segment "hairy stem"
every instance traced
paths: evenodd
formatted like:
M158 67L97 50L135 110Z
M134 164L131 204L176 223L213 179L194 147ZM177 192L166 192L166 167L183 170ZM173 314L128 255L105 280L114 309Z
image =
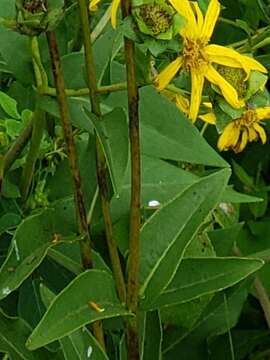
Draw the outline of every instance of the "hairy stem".
M128 272L127 295L127 303L128 309L136 315L137 313L139 282L139 268L140 246L140 209L141 187L140 160L139 116L139 100L138 87L136 79L135 50L135 45L133 41L127 38L124 38L127 79L128 101L129 125L129 131L131 151L131 192L130 215L129 246ZM130 360L139 359L139 352L138 329L136 317L129 324L127 331L128 351ZM122 0L122 8L123 18L131 15L131 0Z
M32 181L34 173L36 161L37 161L44 130L45 122L45 115L43 110L36 109L33 115L33 125L32 136L29 151L26 159L26 163L23 169L20 186L21 194L23 203L27 199Z
M80 247L82 262L84 269L92 268L91 241L87 220L87 215L83 195L80 175L78 165L77 157L69 111L65 90L64 80L61 66L60 57L56 37L54 32L47 32L47 38L55 84L57 91L57 96L61 118L62 127L67 150L74 187L74 193L77 217L79 234L80 233L82 237L80 243ZM94 322L93 327L94 335L101 344L104 345L104 337L102 327L99 322Z

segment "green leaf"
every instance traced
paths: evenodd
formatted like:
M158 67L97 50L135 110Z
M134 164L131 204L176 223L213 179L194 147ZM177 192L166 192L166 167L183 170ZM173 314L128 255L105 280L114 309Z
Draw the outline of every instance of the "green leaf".
M120 304L115 291L113 279L107 272L98 270L88 270L75 278L52 302L44 316L27 341L28 348L32 350L45 345L55 340L70 334L85 325L101 319L130 315L130 313ZM91 303L97 304L102 311L98 311L93 307L91 307Z
M31 87L34 82L34 77L32 64L31 53L29 45L29 40L27 36L23 36L18 33L5 28L0 28L0 52L2 56L6 62L9 69L11 70L13 75L15 75L16 79L23 83L25 85L31 84Z
M159 308L163 306L168 306L179 303L187 302L196 298L222 290L233 285L247 277L261 268L264 263L258 259L236 258L185 258L182 262L169 286L166 288L156 300L152 306L152 308Z
M237 223L232 226L224 229L218 229L211 231L208 232L208 235L213 245L217 255L218 256L222 257L223 256L227 256L232 253L232 248L234 243L237 239L239 233L243 226L243 223ZM253 256L256 258L261 258L258 256Z
M141 177L142 185L141 194L141 203L143 208L148 208L150 200L157 200L161 205L163 204L177 195L181 191L191 184L198 180L198 177L190 172L184 170L171 164L159 159L142 155L141 162ZM115 221L122 217L129 214L131 187L130 181L131 177L129 165L120 193L112 198L111 205L113 220Z
M164 345L163 352L164 360L175 360L179 354L183 353L184 349L191 346L198 348L200 344L210 336L225 333L229 329L235 325L242 309L243 304L248 294L248 289L251 284L251 280L247 279L238 285L217 294L203 312L199 320L193 328L192 330L183 334L183 330L179 332L179 337L176 333L168 339Z
M143 330L141 336L141 347L140 360L162 360L162 345L163 333L161 321L159 311L154 311L150 312L146 312L142 314Z
M5 112L7 114L11 117L15 119L20 119L20 116L17 110L17 102L12 98L6 94L4 92L0 91L0 105Z
M149 308L155 299L168 285L173 278L181 262L185 250L209 213L216 205L227 183L230 173L229 169L224 169L200 180L183 191L173 199L154 213L143 226L141 232L140 284L141 308Z
M228 186L222 196L222 202L229 203L256 203L261 202L264 200L262 198L249 195L248 194L240 193L235 190L229 186Z
M89 118L92 122L95 128L106 158L111 178L115 193L119 194L125 173L127 169L129 154L129 142L127 121L125 112L120 108L115 108L114 110L106 114L99 120L86 110Z
M39 214L31 216L24 220L18 227L13 237L11 246L7 257L0 270L0 299L3 299L20 286L23 281L37 268L46 255L49 248L54 245L52 241L55 233L60 233L62 237L67 234L71 234L73 229L73 225L70 221L70 211L73 211L73 208L69 208L68 203L60 203L53 209L49 209L45 210Z
M13 360L38 360L46 360L50 358L50 353L43 349L39 350L33 352L28 350L25 346L26 339L27 339L30 333L30 328L22 319L18 318L13 318L6 316L0 309L0 351L4 352L9 354L9 358Z
M64 354L65 360L87 360L91 359L94 360L109 360L109 359L95 338L91 334L87 329L83 328L76 331L68 336L61 339L60 341L62 348Z
M107 354L106 355L98 342L86 328L82 328L74 332L68 336L62 338L60 341L65 360L87 360L90 358L94 360L108 360ZM41 285L42 298L46 307L48 307L55 297L55 294L46 287Z
M267 81L268 77L268 76L258 71L252 71L248 82L248 87L247 92L245 98L248 99L255 94L260 90L263 90Z
M155 157L174 160L220 167L228 167L228 165L208 144L200 134L196 127L177 109L177 107L164 96L160 94L150 85L141 89L140 94L141 139L142 149L143 154Z

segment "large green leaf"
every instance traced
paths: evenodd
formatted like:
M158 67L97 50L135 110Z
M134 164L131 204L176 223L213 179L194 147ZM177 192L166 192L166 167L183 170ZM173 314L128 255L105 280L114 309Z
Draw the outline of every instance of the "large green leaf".
M3 299L20 286L23 281L37 268L46 255L49 248L54 245L53 241L55 234L61 234L61 236L69 235L75 232L74 224L72 203L68 202L60 202L53 208L47 209L36 215L31 216L25 219L18 227L13 237L11 246L7 257L0 269L0 299Z
M159 311L154 311L150 312L146 312L142 314L142 318L143 326L141 337L141 347L140 360L151 360L153 359L158 360L162 360L162 343L163 333L161 321Z
M27 341L27 345L29 349L35 349L68 335L87 324L102 319L130 315L130 313L120 304L115 291L113 279L106 271L96 270L88 270L75 278L52 302L44 316ZM98 305L101 310L99 312L91 303Z
M60 342L64 356L65 360L86 360L90 358L93 360L108 360L108 358L104 352L101 346L98 342L86 328L82 328L78 330L67 336L60 339ZM41 285L41 292L43 301L45 306L48 307L55 297L55 294L46 287Z
M200 134L196 127L177 109L177 107L164 96L158 93L152 86L141 88L140 95L141 138L142 148L143 153L150 156L174 160L220 167L227 167L228 165L208 144Z
M204 295L220 291L235 284L261 268L264 262L258 259L238 258L184 258L176 274L172 281L156 300L154 304L153 308L158 308L164 306L169 306L174 304L186 302Z
M252 283L249 278L229 289L217 294L203 312L199 320L191 331L183 333L183 331L179 331L179 335L176 333L169 333L164 342L163 353L163 358L166 360L172 360L176 359L178 355L184 352L188 348L193 347L197 348L204 341L210 336L224 333L236 324L244 302L248 294L248 289Z
M141 203L143 208L147 208L150 201L155 200L162 205L174 197L192 183L194 183L199 178L191 173L159 159L143 155L141 159ZM123 181L121 192L113 197L111 203L111 208L113 220L116 221L123 216L129 214L130 200L131 189L130 180L130 166L128 166L128 170Z
M13 318L6 316L0 309L0 351L4 352L9 354L9 358L13 360L42 360L51 359L55 357L44 349L35 351L34 352L30 351L25 347L25 343L31 331L29 327L22 319L18 318Z
M194 184L191 185L154 213L144 225L141 231L140 284L141 307L149 307L160 293L166 288L173 278L179 266L186 248L209 213L216 205L220 197L224 190L230 174L229 169L224 169L200 180Z
M116 194L119 194L125 173L127 169L129 154L129 142L127 121L125 112L120 108L115 108L114 110L103 116L101 120L97 119L93 114L86 110L89 118L92 122L94 126L100 142L102 145L107 162L114 190Z
M34 79L30 48L29 44L29 40L27 36L23 36L18 33L5 28L0 28L0 52L2 56L6 62L9 69L17 79L21 82L26 85L31 84L32 86Z

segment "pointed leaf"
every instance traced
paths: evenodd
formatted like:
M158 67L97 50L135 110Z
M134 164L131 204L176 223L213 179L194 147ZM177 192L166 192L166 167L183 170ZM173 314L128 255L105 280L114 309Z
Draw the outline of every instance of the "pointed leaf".
M143 315L143 329L142 336L141 349L140 360L151 360L153 359L158 360L162 360L162 340L163 336L162 327L159 311L153 311L151 312L145 312Z
M142 152L147 155L161 158L174 160L220 167L228 167L228 165L208 144L200 134L196 127L177 109L177 107L164 96L160 94L151 86L147 86L142 88L140 92L140 104L141 132Z
M209 213L216 205L225 188L230 172L227 168L200 180L194 184L191 185L179 194L173 199L154 213L144 225L141 232L140 284L141 283L140 295L142 308L151 306L151 304L155 299L168 285L173 278L179 266L186 248Z
M25 343L31 331L28 325L22 319L18 318L13 318L6 316L0 309L0 351L4 352L9 354L9 358L13 360L34 360L38 359L41 360L45 360L51 358L48 354L51 354L44 349L35 351L34 352L30 351L25 347Z
M166 288L156 300L152 308L158 308L164 306L168 306L189 301L196 298L222 290L235 284L255 272L263 266L263 261L257 259L239 258L184 258L174 278L167 288Z
M94 126L103 149L107 162L111 178L115 193L118 194L120 190L125 173L127 168L129 153L128 129L126 115L122 108L115 108L114 110L103 116L101 121L98 119L85 108L86 113Z
M35 349L68 335L87 324L102 319L130 315L130 313L120 304L115 291L113 279L107 272L98 270L88 270L78 276L58 295L50 305L44 316L27 341L27 345L29 349Z
M72 202L60 202L54 207L56 208L47 209L36 215L31 216L22 221L22 222L18 227L13 237L11 246L7 257L0 269L0 299L3 299L20 286L23 281L38 267L46 255L49 248L55 244L51 241L54 239L55 234L60 234L64 236L67 234L72 234L73 227L72 216L73 209L71 203Z

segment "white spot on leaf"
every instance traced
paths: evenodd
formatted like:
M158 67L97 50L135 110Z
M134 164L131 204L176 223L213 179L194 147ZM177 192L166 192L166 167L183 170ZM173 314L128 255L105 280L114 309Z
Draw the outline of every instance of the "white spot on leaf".
M160 206L160 202L157 200L151 200L148 202L148 206L151 207L155 208Z
M8 287L4 287L6 288L3 288L2 293L5 297L6 296L10 294L11 292L11 291Z
M90 358L93 352L93 350L92 346L89 346L87 350L87 357Z

